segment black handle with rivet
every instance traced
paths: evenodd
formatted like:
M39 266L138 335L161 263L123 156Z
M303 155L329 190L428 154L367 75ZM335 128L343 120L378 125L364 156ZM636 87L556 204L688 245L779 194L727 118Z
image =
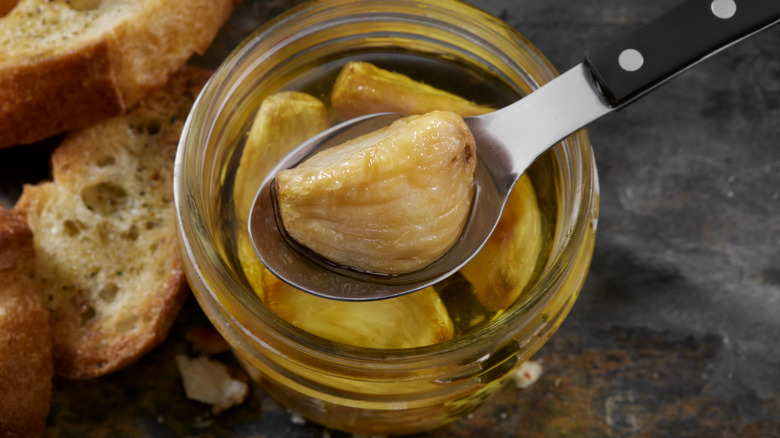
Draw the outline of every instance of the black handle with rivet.
M780 0L686 0L680 5L638 30L596 51L585 58L585 63L611 107L618 108L632 101L702 60L780 21Z

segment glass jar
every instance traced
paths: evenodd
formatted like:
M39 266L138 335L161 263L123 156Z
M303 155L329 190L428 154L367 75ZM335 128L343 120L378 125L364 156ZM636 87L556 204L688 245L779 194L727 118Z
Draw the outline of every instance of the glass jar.
M582 287L593 251L598 207L598 182L593 155L585 129L576 132L545 154L529 169L540 201L547 204L548 249L539 276L523 296L488 323L451 340L429 346L390 350L350 346L323 339L297 328L268 310L246 279L236 256L234 221L227 220L236 163L252 119L262 99L275 92L289 88L323 68L353 56L377 53L403 53L460 65L479 73L477 80L494 82L510 92L508 102L528 93L553 78L558 73L535 47L507 24L467 4L448 0L419 1L397 0L319 0L291 10L261 28L237 48L217 70L195 104L186 124L177 157L174 186L185 270L196 299L249 373L267 392L305 418L335 429L365 434L407 434L435 428L471 412L503 384L519 364L531 357L561 324Z

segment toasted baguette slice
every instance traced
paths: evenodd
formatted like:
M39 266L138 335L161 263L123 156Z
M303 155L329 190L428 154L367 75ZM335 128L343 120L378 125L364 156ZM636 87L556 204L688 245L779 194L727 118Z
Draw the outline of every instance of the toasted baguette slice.
M21 0L8 14L0 18L0 147L30 143L61 132L87 126L97 121L120 114L154 88L159 87L195 53L204 52L232 11L233 0Z
M51 313L55 373L76 379L100 376L126 365L164 340L187 294L177 243L172 190L173 162L184 119L210 72L188 67L173 77L160 93L142 102L126 114L69 134L52 155L53 181L26 187L14 209L25 217L34 235L36 254L35 281Z
M32 278L34 258L33 235L23 220L0 204L0 437L29 437L42 435L50 404L52 371L51 336L47 312L35 290Z

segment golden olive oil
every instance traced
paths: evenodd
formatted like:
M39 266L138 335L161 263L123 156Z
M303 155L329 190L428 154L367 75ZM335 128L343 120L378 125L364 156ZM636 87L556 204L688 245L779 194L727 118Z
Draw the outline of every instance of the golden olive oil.
M532 202L511 202L502 217L509 218L497 230L506 239L525 239L521 241L494 242L493 246L483 251L494 251L475 262L479 264L456 274L435 285L433 289L438 295L452 322L455 338L479 328L498 315L511 303L499 304L502 297L486 299L486 295L495 294L497 289L513 290L517 298L510 300L516 305L524 299L523 291L532 287L548 256L549 246L556 220L558 202L554 160L545 154L527 172L528 178L523 182L531 192ZM328 110L333 124L342 122L331 108L331 92L335 80L344 65L351 60L369 62L383 69L403 74L415 80L462 97L478 104L501 108L519 99L519 94L496 76L489 76L477 68L447 59L396 52L369 52L340 57L289 75L289 80L277 91L296 91L309 94L320 100ZM262 277L270 275L257 261L248 261L254 254L249 246L245 218L235 216L235 207L232 203L232 184L241 184L228 178L221 208L224 212L226 235L234 235L236 272L242 272L260 298L265 300ZM530 214L539 218L532 230L514 226ZM523 285L513 284L515 272L522 263L524 267ZM240 150L235 153L234 168L229 170L228 175L235 175L241 155ZM541 242L533 251L524 251L527 247L525 240ZM338 303L340 307L347 306L371 308L362 303ZM305 312L307 318L319 318L315 308ZM468 279L483 276L479 278L479 285ZM315 333L328 338L328 331ZM301 326L294 321L282 315L289 322ZM338 341L348 343L341 336ZM487 279L490 272L497 273ZM323 302L317 306L329 306Z

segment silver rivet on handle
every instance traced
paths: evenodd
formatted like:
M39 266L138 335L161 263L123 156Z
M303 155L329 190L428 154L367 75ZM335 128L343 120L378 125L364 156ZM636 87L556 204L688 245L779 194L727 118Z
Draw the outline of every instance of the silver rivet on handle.
M730 19L736 14L737 6L736 2L733 0L713 0L711 4L711 10L713 14L717 17L721 19Z
M618 62L621 68L627 72L631 72L639 70L642 66L644 62L644 58L640 52L634 49L624 49L620 54L618 58Z

